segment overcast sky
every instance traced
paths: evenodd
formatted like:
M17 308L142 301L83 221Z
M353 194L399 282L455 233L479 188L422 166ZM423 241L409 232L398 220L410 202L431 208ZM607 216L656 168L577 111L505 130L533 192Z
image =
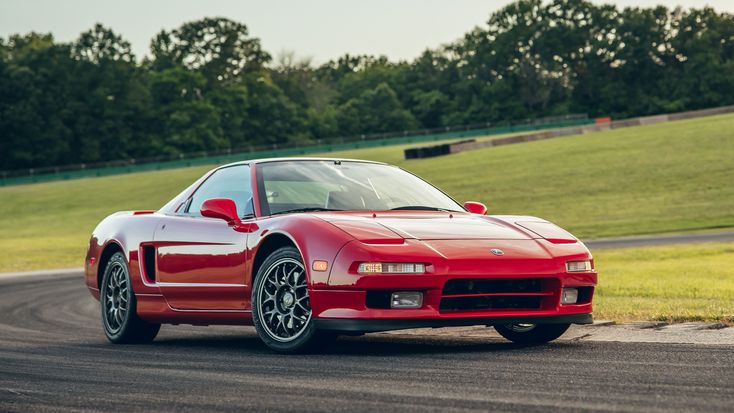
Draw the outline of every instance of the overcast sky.
M51 32L57 40L65 42L76 39L79 34L99 22L111 28L130 42L138 59L148 53L150 39L162 29L173 29L185 22L208 16L222 16L245 23L253 36L260 38L265 49L275 56L281 51L294 51L299 57L311 57L315 63L322 63L347 53L385 55L392 59L412 59L423 51L457 39L472 28L485 23L490 13L510 2L506 0L492 1L466 0L279 0L261 1L229 0L137 0L117 1L91 0L0 0L0 37L32 31ZM671 7L679 5L685 8L707 4L720 11L734 12L734 0L608 0L594 3L615 3L621 6L651 6L662 4Z

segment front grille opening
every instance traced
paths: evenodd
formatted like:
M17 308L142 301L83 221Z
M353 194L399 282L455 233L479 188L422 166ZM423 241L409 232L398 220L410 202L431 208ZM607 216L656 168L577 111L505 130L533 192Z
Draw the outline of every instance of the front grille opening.
M536 310L541 308L543 296L471 296L469 297L460 297L442 298L440 306L440 311L462 311L485 310L520 310L524 309L531 310Z
M530 293L543 291L543 283L541 279L458 279L450 280L445 284L442 295L475 294L506 293Z
M495 279L480 279L468 278L449 280L444 286L439 309L443 312L459 311L528 310L538 310L554 306L558 299L557 294L560 284L557 278L517 278Z
M392 291L367 291L366 296L366 308L385 309L389 309L391 296Z
M586 286L588 287L578 287L578 293L577 304L587 304L591 302L593 294L594 287L590 286Z

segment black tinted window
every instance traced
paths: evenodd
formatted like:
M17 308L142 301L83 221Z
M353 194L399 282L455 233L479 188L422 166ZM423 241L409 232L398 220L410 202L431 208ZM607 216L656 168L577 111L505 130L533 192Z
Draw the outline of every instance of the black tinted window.
M238 215L241 217L248 215L252 215L252 194L249 165L239 165L221 169L217 171L204 182L195 192L187 209L188 214L200 215L201 206L206 200L216 198L228 198L233 200L237 206Z

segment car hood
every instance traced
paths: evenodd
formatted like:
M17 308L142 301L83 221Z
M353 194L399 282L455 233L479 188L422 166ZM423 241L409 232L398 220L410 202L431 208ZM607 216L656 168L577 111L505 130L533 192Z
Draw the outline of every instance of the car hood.
M478 216L460 213L431 213L378 213L367 215L325 214L318 217L327 221L361 241L375 241L390 242L390 240L416 239L421 240L478 240L482 239L495 240L526 240L535 238L505 222L486 216Z

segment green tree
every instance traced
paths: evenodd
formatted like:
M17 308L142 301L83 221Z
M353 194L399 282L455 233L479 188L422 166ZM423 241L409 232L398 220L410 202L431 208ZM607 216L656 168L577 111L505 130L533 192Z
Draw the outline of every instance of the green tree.
M258 71L271 59L270 55L261 49L260 40L249 36L249 31L245 25L225 18L206 18L192 22L186 23L179 28L171 31L162 31L151 41L151 50L154 57L154 67L158 70L180 65L195 71L200 71L210 83L233 81L243 73L250 71Z
M412 114L404 109L395 92L385 83L381 83L374 89L364 91L359 97L351 99L339 108L339 112L337 116L340 132L346 135L364 134L385 132L404 131L415 129L418 125Z
M84 33L70 46L71 62L75 75L70 82L69 101L67 109L71 115L66 122L74 132L73 145L78 149L77 162L97 162L112 159L121 159L140 155L145 153L138 150L139 143L148 141L152 108L147 84L142 71L137 65L129 43L110 29L98 24L92 29Z
M204 91L207 82L203 74L187 70L182 67L175 67L152 74L151 79L151 87L153 103L157 109L156 118L158 127L156 131L156 147L152 148L154 152L175 153L223 149L229 146L221 128L218 108L205 98Z
M123 61L129 63L135 63L135 57L131 50L130 43L125 40L120 36L115 34L112 30L98 23L92 29L81 34L79 38L71 46L71 54L74 59L86 61L97 64L104 62L115 61Z
M71 142L74 135L65 122L67 116L66 111L69 82L73 76L68 57L68 46L54 45L52 36L34 33L23 36L17 35L11 36L3 46L3 60L0 66L0 156L2 160L2 169L28 168L63 164L73 157L74 151Z
M249 99L247 114L243 126L248 141L255 145L267 144L271 146L279 144L308 143L311 137L307 128L307 120L305 111L289 99L270 77L267 71L245 75L244 80L247 87Z

